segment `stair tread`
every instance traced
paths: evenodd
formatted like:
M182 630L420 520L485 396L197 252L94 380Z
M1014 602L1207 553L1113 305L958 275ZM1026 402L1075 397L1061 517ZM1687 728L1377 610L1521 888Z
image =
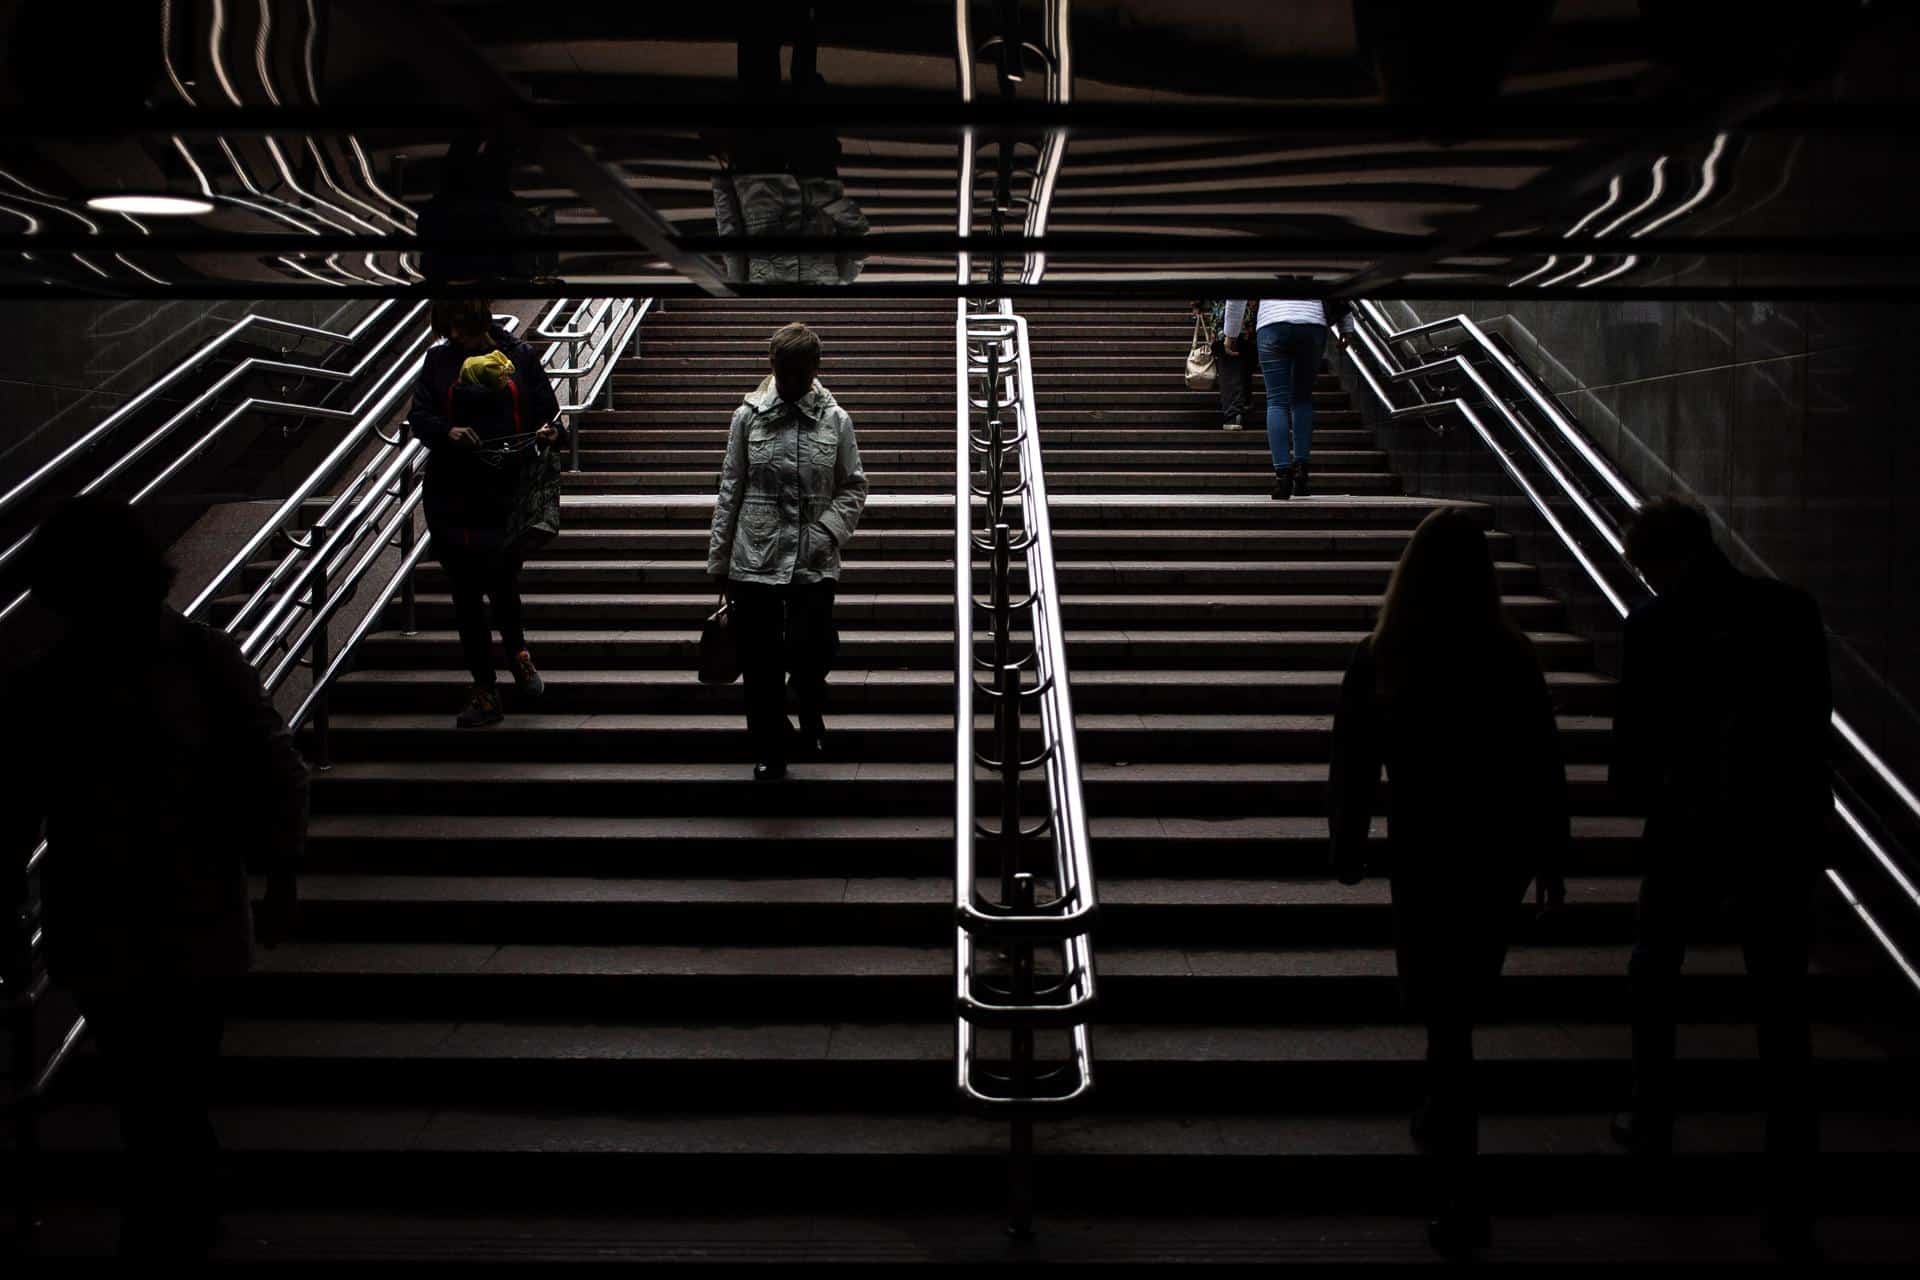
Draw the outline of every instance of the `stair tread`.
M570 1156L831 1156L856 1157L972 1156L999 1166L1005 1163L1006 1121L955 1113L783 1113L756 1111L717 1114L575 1109L551 1103L530 1109L417 1106L217 1106L213 1114L223 1149L240 1156L256 1152L517 1154L551 1161ZM1414 1157L1405 1114L1373 1112L1201 1115L1105 1115L1052 1124L1040 1149L1042 1161L1068 1156L1152 1155L1165 1158L1270 1157ZM1522 1155L1601 1158L1626 1177L1630 1165L1609 1138L1607 1113L1552 1112L1541 1114L1489 1114L1482 1124L1482 1150L1487 1156ZM1905 1153L1920 1148L1920 1125L1910 1113L1845 1110L1824 1116L1822 1147L1828 1158L1847 1153ZM1676 1156L1758 1152L1763 1117L1745 1111L1684 1114L1675 1133ZM42 1126L50 1150L108 1151L119 1145L113 1114L106 1107L79 1105L57 1109Z
M314 837L450 841L473 839L540 841L543 837L614 842L722 838L750 842L837 838L862 843L952 837L952 815L935 817L766 815L755 814L642 816L409 813L399 814L317 813L310 828ZM1227 842L1326 841L1327 825L1323 816L1272 816L1215 818L1094 816L1090 821L1094 840L1166 837ZM1573 838L1630 838L1641 833L1640 819L1584 816L1573 818ZM1385 819L1375 819L1375 837L1384 837Z
M469 1022L450 1020L360 1022L313 1019L239 1017L230 1022L223 1054L244 1059L500 1061L505 1060L612 1061L941 1062L951 1055L952 1026L943 1021L883 1023L787 1022L740 1024L653 1024L505 1020ZM1424 1055L1424 1028L1413 1024L1279 1024L1265 1027L1101 1024L1100 1062L1161 1063L1418 1062ZM1479 1061L1626 1060L1630 1030L1616 1023L1521 1022L1485 1026L1475 1037ZM1745 1027L1684 1022L1677 1038L1682 1059L1713 1061L1757 1061L1753 1034ZM1886 1062L1888 1050L1848 1024L1814 1024L1815 1056L1826 1061Z
M491 761L394 760L337 762L320 780L321 786L360 780L386 780L426 784L467 782L503 786L536 783L568 783L616 785L726 782L754 786L753 778L743 778L737 765L722 763ZM1246 783L1325 782L1330 767L1323 763L1277 763L1255 762L1161 763L1113 764L1087 761L1082 770L1085 781L1108 784L1152 781ZM805 780L809 784L836 782L871 784L950 782L954 774L951 762L864 761L808 763ZM1607 765L1574 763L1566 766L1569 782L1597 785L1606 782ZM994 775L983 768L976 773L983 781Z
M406 976L448 978L515 978L638 977L882 980L952 976L953 947L944 937L929 945L838 943L810 945L670 944L573 945L554 943L300 941L287 943L263 954L257 971L262 975ZM1393 947L1334 944L1292 948L1247 946L1108 946L1099 947L1100 973L1107 982L1135 979L1399 980ZM1505 978L1598 978L1626 983L1631 942L1532 944L1522 940L1509 951ZM1688 948L1687 977L1746 977L1744 953L1737 944L1709 944ZM1852 950L1816 950L1812 972L1818 977L1860 977L1873 973Z

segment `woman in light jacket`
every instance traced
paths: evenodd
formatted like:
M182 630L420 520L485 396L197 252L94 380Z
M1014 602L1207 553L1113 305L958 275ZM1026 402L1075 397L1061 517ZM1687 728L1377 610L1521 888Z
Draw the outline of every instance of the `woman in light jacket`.
M748 725L758 781L785 777L793 733L785 708L785 675L790 672L800 720L800 749L810 757L826 753L824 710L827 678L838 642L832 615L842 547L856 530L869 492L850 417L817 379L822 350L816 333L796 322L776 331L769 346L772 372L733 414L711 529L708 569L728 594L745 686Z
M1426 1028L1426 1099L1412 1121L1414 1143L1434 1160L1443 1212L1428 1228L1436 1249L1453 1256L1487 1244L1488 1225L1471 1185L1478 1124L1473 1085L1473 1033L1501 972L1522 893L1533 880L1542 908L1560 906L1565 893L1561 870L1569 836L1568 797L1554 710L1530 641L1503 613L1494 563L1482 531L1464 512L1443 507L1421 522L1394 572L1375 631L1359 647L1343 682L1335 724L1330 783L1331 832L1335 872L1343 884L1359 884L1367 870L1367 844L1382 767L1391 784L1384 869L1390 879L1398 971L1410 1011Z

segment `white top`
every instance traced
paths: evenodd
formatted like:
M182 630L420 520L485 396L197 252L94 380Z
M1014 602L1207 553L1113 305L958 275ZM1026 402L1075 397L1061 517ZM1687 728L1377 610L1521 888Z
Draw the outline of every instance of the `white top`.
M1319 300L1283 300L1263 300L1259 302L1255 327L1256 331L1271 324L1283 322L1326 325L1326 314ZM1226 334L1238 334L1244 319L1246 306L1245 301L1229 301L1225 311L1222 328Z

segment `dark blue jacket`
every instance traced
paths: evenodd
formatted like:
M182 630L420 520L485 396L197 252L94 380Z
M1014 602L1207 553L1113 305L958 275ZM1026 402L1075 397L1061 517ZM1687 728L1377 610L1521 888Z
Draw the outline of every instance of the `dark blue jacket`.
M518 467L489 465L472 446L448 440L452 426L469 426L487 440L530 432L558 418L558 400L534 347L497 328L491 332L492 344L514 363L518 415L510 394L459 384L460 364L475 352L446 341L429 348L416 384L409 419L413 433L430 451L423 502L428 526L436 539L465 546L492 547L503 541L516 495Z

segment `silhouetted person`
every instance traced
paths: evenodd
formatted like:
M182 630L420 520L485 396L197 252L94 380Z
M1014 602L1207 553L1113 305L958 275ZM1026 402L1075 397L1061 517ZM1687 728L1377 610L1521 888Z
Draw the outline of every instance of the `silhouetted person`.
M230 987L251 965L255 928L268 946L286 933L295 915L294 865L306 837L307 775L289 732L232 638L175 614L164 603L172 572L131 511L118 501L84 497L63 508L43 525L29 551L32 594L68 624L61 642L19 678L8 699L7 856L22 856L43 824L49 847L42 875L47 965L54 979L71 989L91 1028L118 1106L126 1157L122 1252L202 1254L212 1243L216 1219L212 1178L217 1146L207 1111ZM251 910L248 867L267 874L267 895L257 916Z
M1275 476L1271 498L1311 497L1310 457L1314 420L1313 394L1328 337L1328 319L1324 305L1316 299L1268 299L1255 302L1229 300L1224 310L1221 330L1223 349L1235 359L1242 355L1241 335L1248 311L1254 312L1255 346L1263 382L1270 453Z
M1193 301L1191 308L1195 316L1214 331L1211 345L1216 367L1223 430L1241 430L1251 405L1253 376L1257 363L1255 352L1251 348L1255 308L1247 306L1241 328L1231 350L1225 341L1224 320L1228 304L1225 300Z
M1611 771L1611 783L1627 811L1646 818L1638 940L1632 956L1635 1092L1633 1109L1616 1120L1616 1137L1637 1155L1662 1156L1671 1152L1675 1105L1673 1086L1678 982L1687 939L1725 906L1733 908L1752 985L1766 1103L1770 1238L1785 1249L1809 1242L1802 1176L1817 1145L1817 1119L1811 1103L1807 981L1813 888L1819 875L1832 800L1827 748L1831 699L1826 637L1814 599L1789 585L1739 573L1714 543L1706 515L1695 506L1670 497L1647 504L1627 533L1627 554L1658 596L1627 619Z
M817 379L821 358L820 339L802 323L778 329L769 344L772 372L733 414L711 528L708 569L729 597L745 690L756 780L774 780L786 775L792 727L785 713L785 677L791 671L804 754L818 758L826 751L824 716L827 678L837 647L832 608L843 547L858 526L869 491L850 417Z
M558 441L558 402L537 351L493 323L490 303L476 298L434 302L431 328L444 341L428 349L415 388L408 421L429 452L423 502L433 550L447 576L463 655L473 682L455 724L462 728L484 727L504 719L489 624L488 605L519 695L530 699L544 692L544 681L533 660L524 633L518 582L522 556L512 539L515 508L533 442L552 444Z
M1390 876L1398 970L1409 1009L1427 1028L1426 1098L1411 1123L1416 1145L1436 1159L1444 1209L1428 1230L1436 1249L1455 1255L1485 1244L1490 1231L1472 1183L1471 1157L1477 1152L1478 1116L1472 1076L1473 1032L1503 966L1521 897L1533 880L1543 908L1564 902L1563 858L1570 834L1566 784L1553 706L1530 642L1503 613L1494 564L1483 533L1463 512L1444 508L1427 516L1413 535L1391 579L1375 631L1360 646L1342 683L1329 778L1334 870L1343 884L1358 884L1367 870L1366 847L1382 766L1391 785L1384 870Z

